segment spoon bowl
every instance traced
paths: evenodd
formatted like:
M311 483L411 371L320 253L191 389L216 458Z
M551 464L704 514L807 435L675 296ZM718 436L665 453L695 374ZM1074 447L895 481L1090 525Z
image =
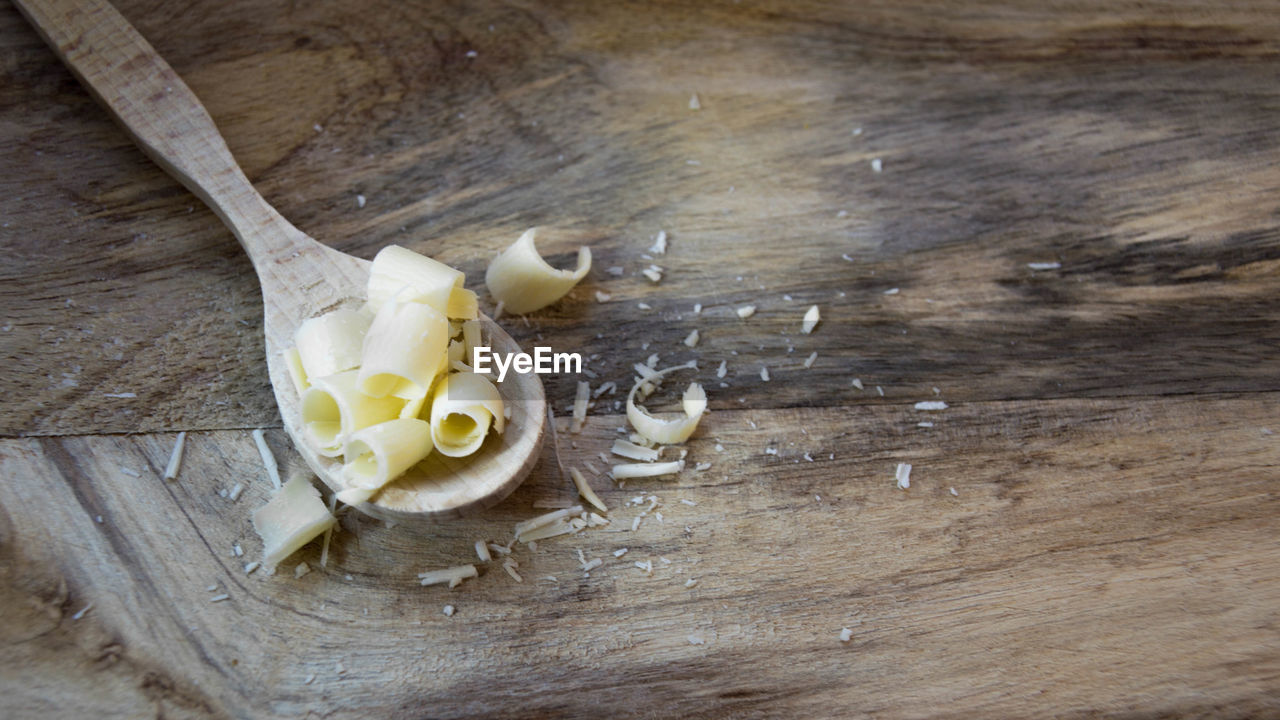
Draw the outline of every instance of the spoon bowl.
M343 307L362 305L371 263L331 249L296 229L260 196L238 166L203 105L166 62L106 0L15 0L16 5L65 63L153 160L201 199L225 222L249 256L262 285L267 366L285 430L310 468L334 491L345 488L338 461L320 456L303 439L300 401L282 353L291 346L298 326L307 319ZM463 515L488 507L506 497L528 475L539 457L546 423L546 403L541 383L535 375L514 373L497 386L511 415L503 434L488 437L477 453L460 459L433 454L358 508L373 515L396 522L443 515ZM518 352L518 343L482 314L482 328L495 352Z

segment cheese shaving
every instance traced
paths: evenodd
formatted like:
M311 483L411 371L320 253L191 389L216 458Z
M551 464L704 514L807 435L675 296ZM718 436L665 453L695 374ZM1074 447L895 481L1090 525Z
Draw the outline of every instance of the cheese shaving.
M570 432L575 434L580 432L585 421L591 392L589 383L584 381L579 381L577 385L570 428Z
M628 395L626 406L628 419L639 434L653 442L663 444L672 444L684 442L692 435L702 416L702 412L680 418L670 419L655 418L635 404L635 398L644 383L638 382L632 388ZM674 366L661 371L655 371L644 380L652 382L659 381L669 373L682 369L696 369L696 363L689 363L684 365Z
M485 283L494 299L502 303L507 312L521 314L532 312L552 304L568 293L590 270L592 257L590 249L584 246L579 249L576 270L556 270L542 258L534 245L538 228L531 228L524 233L508 248L493 259L486 272Z
M264 429L258 428L253 431L252 435L261 457L263 464L274 487L278 490L282 487L277 462L272 452L269 447L265 442Z
M574 467L570 467L569 472L581 496L589 503L603 512L608 512L608 509L603 502L592 489L585 478L579 470Z
M615 479L624 479L640 477L652 477L675 474L683 470L685 464L683 460L660 463L635 463L614 465L610 471Z
M691 348L696 347L700 338L699 330L693 329L683 341L685 345Z
M252 522L256 532L262 537L264 548L263 564L270 570L298 549L322 533L335 522L334 516L328 512L318 492L304 476L298 476L289 481L267 503L252 514Z
M422 586L448 583L453 586L465 579L477 577L478 571L474 565L469 564L448 568L420 573L418 577Z
M948 409L948 404L943 401L923 401L915 403L914 407L916 410L929 411L938 411Z
M301 396L310 385L306 372L302 365L300 353L296 347L291 347L284 351L282 355L291 380L298 395Z
M650 462L657 460L660 454L658 450L646 447L621 439L616 439L611 449L612 453L620 456L635 460Z
M654 244L649 249L650 252L659 255L665 254L667 249L667 234L664 230L660 230L655 238Z
M682 407L687 417L700 417L707 409L707 397L703 388L697 383L691 383L682 396Z
M802 332L809 335L820 321L820 311L818 305L812 305L806 312L803 318L802 325Z
M756 306L748 305L736 309L735 311L739 318L744 319L750 318L756 311Z
M807 369L811 368L815 362L819 354L815 351L810 354L810 356L804 361L804 367Z
M178 434L163 476L165 480L172 480L176 479L183 458L186 435L186 431L183 431Z
M478 557L482 562L488 562L492 560L492 556L484 540L475 540L475 550Z
M912 468L912 464L902 463L896 465L895 473L895 477L897 484L897 488L905 490L910 488L910 475Z
M322 568L327 567L328 556L334 528L337 524L336 522L325 530L322 541L322 547L320 559L320 565ZM335 513L338 500L336 494L331 496L328 508L331 515Z
M573 506L535 517L517 524L514 528L514 534L517 540L522 540L522 536L534 530L547 525L555 521L582 513L584 509L582 505L573 505Z

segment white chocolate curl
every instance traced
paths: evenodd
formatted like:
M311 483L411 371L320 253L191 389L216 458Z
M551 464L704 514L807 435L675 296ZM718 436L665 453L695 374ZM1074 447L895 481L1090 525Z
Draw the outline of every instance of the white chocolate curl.
M591 250L584 246L580 248L576 270L556 270L539 255L534 243L537 228L531 228L492 261L486 272L485 281L491 295L507 313L526 314L550 305L568 293L589 271L591 264Z

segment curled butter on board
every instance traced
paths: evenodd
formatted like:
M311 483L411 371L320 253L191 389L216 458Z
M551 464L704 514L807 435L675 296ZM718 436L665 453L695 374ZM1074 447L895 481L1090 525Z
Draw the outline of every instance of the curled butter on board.
M485 281L490 293L507 313L526 314L550 305L568 293L589 271L592 258L590 248L580 246L576 270L559 270L551 266L539 255L534 242L538 228L531 228L522 234L512 245L495 257L487 269Z

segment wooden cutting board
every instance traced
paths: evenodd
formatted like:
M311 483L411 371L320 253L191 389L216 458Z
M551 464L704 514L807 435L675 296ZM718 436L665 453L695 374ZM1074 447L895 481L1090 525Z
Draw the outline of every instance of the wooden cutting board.
M520 342L584 354L593 384L629 385L632 364L656 352L664 365L697 358L714 410L686 449L694 471L622 487L589 472L610 510L611 526L514 550L522 583L491 562L461 588L419 587L417 572L472 561L474 540L508 541L513 525L574 494L548 453L527 484L483 518L396 528L348 512L324 569L312 544L272 577L242 570L262 550L248 518L270 491L249 431L262 426L286 474L304 471L278 425L263 359L258 289L248 261L210 212L144 158L106 118L11 7L0 7L0 245L4 252L0 441L0 695L5 717L781 717L1280 716L1280 372L1280 18L1270 4L818 3L120 3L120 8L203 99L250 177L284 215L321 241L364 258L395 242L459 266L480 293L486 261L530 225L548 228L543 250L564 265L583 241L597 257L591 276L563 302L507 326ZM563 463L595 470L624 421L615 394L602 395L581 435L560 434ZM178 430L188 431L186 459L176 482L160 478ZM578 377L548 377L548 396L563 415ZM811 336L800 333L800 317L816 303L824 319ZM897 464L913 465L909 490L895 486ZM659 230L671 238L665 256L647 253ZM658 284L638 272L652 262L665 270ZM584 574L577 554L604 564Z

